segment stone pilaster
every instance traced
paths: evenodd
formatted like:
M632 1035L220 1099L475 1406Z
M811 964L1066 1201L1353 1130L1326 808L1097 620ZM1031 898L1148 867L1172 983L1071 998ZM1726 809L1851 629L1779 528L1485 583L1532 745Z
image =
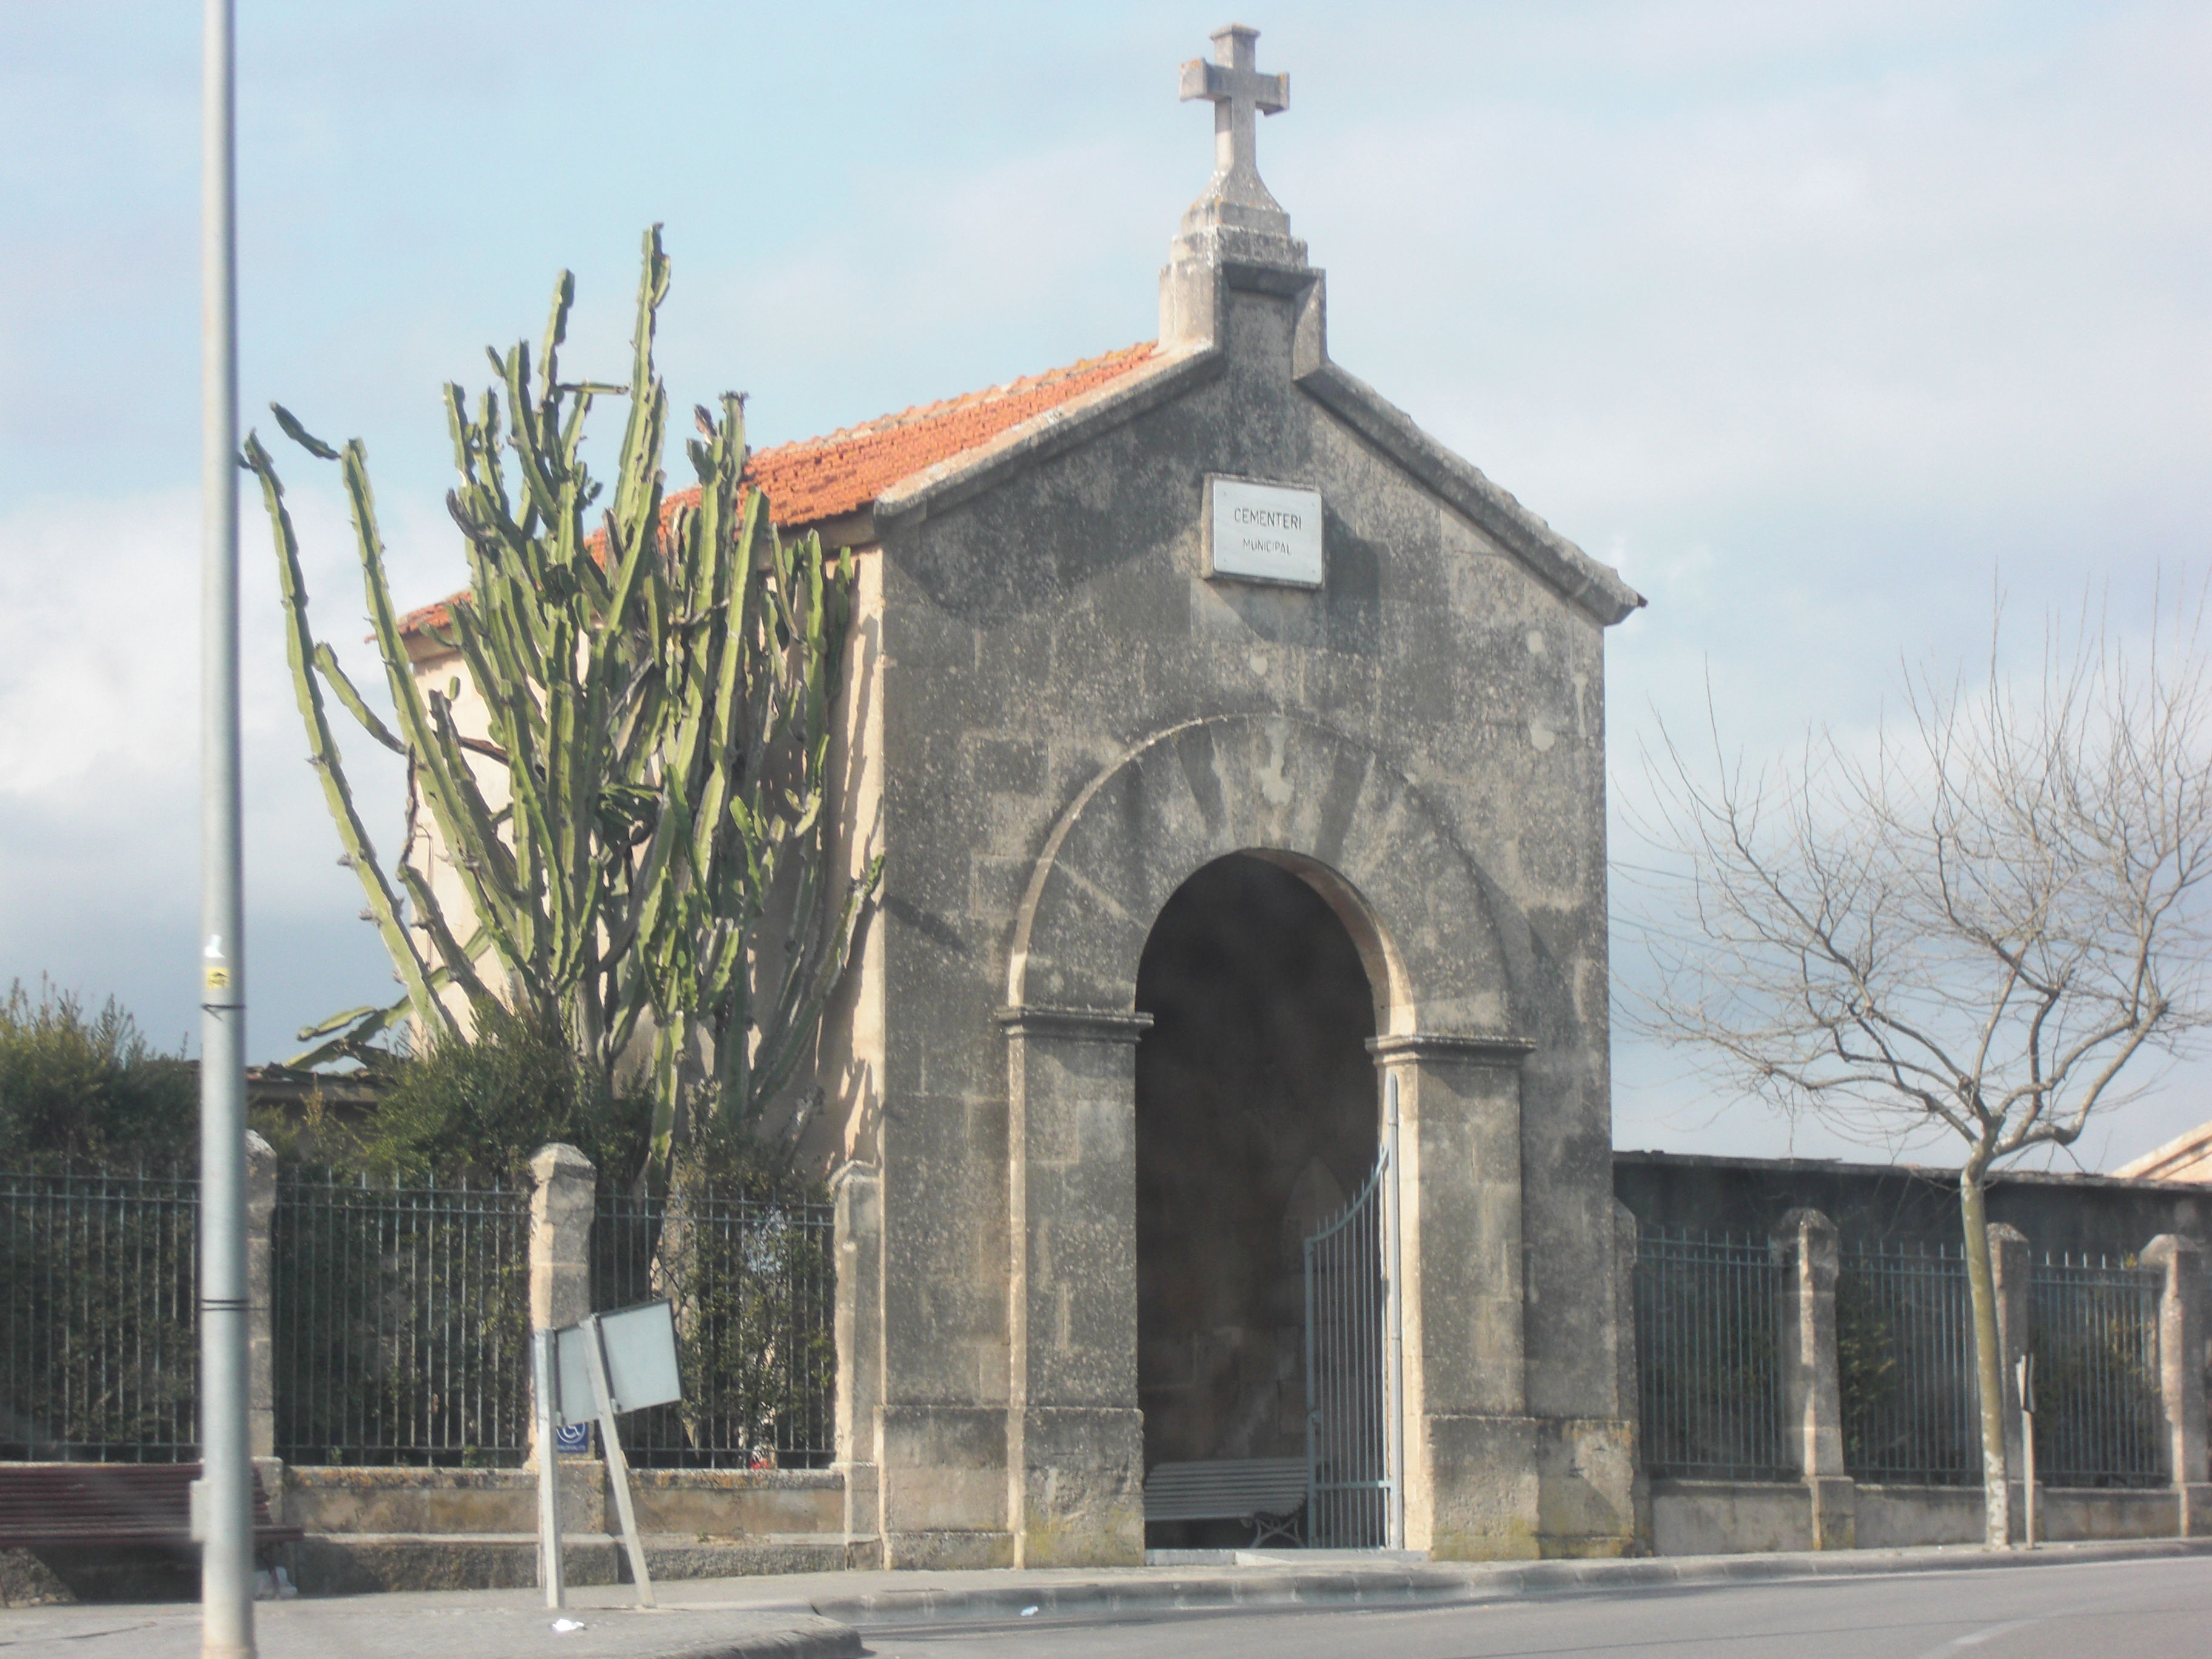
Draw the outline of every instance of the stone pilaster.
M1813 1545L1817 1550L1855 1547L1856 1486L1844 1468L1834 1290L1839 1268L1839 1242L1833 1222L1816 1210L1797 1209L1785 1214L1772 1239L1787 1267L1779 1313L1778 1346L1783 1382L1785 1449L1808 1488Z
M1008 1516L1016 1566L1140 1565L1144 1557L1142 1416L1138 1405L1136 1339L1134 1045L1152 1022L1146 1014L1030 1006L1001 1011L1009 1059L1010 1389L1007 1423Z
M1540 1553L1539 1426L1528 1412L1524 1359L1520 1066L1533 1045L1510 1038L1401 1033L1370 1042L1384 1078L1399 1083L1399 1180L1406 1547L1441 1559L1528 1558Z
M883 1387L882 1255L881 1176L876 1166L855 1162L844 1164L832 1177L836 1274L836 1337L838 1382L836 1402L836 1443L844 1493L844 1524L850 1565L872 1565L880 1557L881 1515L878 1444Z
M2202 1249L2195 1240L2170 1233L2155 1237L2142 1252L2142 1262L2164 1271L2160 1319L2160 1375L2169 1450L2169 1469L2178 1499L2178 1531L2185 1537L2204 1531L2212 1499L2207 1462L2203 1304L2205 1278Z

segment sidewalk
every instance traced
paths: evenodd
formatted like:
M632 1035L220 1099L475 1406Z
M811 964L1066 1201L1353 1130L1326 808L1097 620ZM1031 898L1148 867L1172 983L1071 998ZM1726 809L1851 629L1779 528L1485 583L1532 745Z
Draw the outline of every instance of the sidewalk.
M1705 1584L1947 1571L2002 1571L2125 1559L2212 1556L2212 1539L2048 1546L2032 1553L1966 1547L1802 1554L1498 1564L1431 1564L1344 1553L1239 1552L1235 1563L1103 1570L823 1573L670 1583L656 1588L662 1607L640 1611L626 1585L573 1590L565 1616L581 1627L556 1635L538 1591L519 1590L398 1593L262 1604L256 1608L259 1651L267 1659L842 1659L864 1653L862 1635L932 1624L1156 1616L1182 1611L1468 1604L1554 1594L1590 1594ZM27 1608L0 1612L0 1652L13 1659L197 1659L198 1608L189 1604Z
M727 1591L769 1589L778 1580L688 1581L669 1588L658 1610L638 1609L629 1587L599 1587L573 1592L562 1613L550 1612L536 1590L409 1592L259 1604L255 1607L257 1646L262 1659L847 1659L865 1650L853 1626L819 1617L787 1594L737 1597ZM201 1629L196 1604L59 1607L0 1611L0 1653L20 1659L199 1659ZM580 1627L557 1634L551 1626L556 1617Z

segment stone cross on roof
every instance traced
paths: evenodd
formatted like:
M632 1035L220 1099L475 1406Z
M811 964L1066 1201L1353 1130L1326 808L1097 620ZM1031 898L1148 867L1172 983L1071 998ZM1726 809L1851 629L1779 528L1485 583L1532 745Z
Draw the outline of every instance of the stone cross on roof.
M1265 196L1256 169L1255 111L1273 115L1289 106L1288 75L1262 75L1255 68L1256 29L1232 24L1211 33L1217 51L1214 63L1194 58L1182 68L1181 96L1183 100L1207 100L1215 103L1216 161L1214 179L1217 185L1238 174Z
M1216 165L1206 190L1186 211L1170 258L1171 264L1218 265L1224 263L1305 269L1305 246L1291 236L1289 217L1260 179L1255 162L1255 112L1273 113L1288 107L1288 76L1260 74L1255 66L1255 29L1235 24L1213 32L1216 61L1194 60L1182 66L1181 96L1185 100L1201 99L1215 103Z

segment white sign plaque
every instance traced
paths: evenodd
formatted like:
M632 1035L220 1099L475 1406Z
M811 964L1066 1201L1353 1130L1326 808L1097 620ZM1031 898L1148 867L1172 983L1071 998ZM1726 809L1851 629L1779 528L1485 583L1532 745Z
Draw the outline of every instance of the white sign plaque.
M1206 574L1310 587L1320 587L1324 580L1322 501L1318 490L1216 475L1206 476Z
M613 1410L622 1413L678 1401L681 1397L672 1304L665 1299L596 1316L597 1333L603 1340ZM599 1407L591 1378L587 1347L594 1334L592 1322L560 1329L556 1338L558 1420L566 1425L589 1422L598 1415Z

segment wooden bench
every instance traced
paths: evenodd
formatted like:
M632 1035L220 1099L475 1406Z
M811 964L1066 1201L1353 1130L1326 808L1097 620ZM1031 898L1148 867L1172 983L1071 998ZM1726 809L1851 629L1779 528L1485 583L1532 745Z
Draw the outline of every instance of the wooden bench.
M191 1547L191 1485L201 1474L201 1464L0 1463L0 1548L133 1546ZM253 1529L257 1545L291 1541L304 1537L303 1528L275 1525L257 1470L253 1482Z
M1146 1522L1235 1520L1255 1528L1252 1548L1274 1540L1295 1546L1301 1544L1300 1521L1308 1494L1308 1472L1304 1459L1207 1460L1158 1463L1147 1474L1143 1490Z

